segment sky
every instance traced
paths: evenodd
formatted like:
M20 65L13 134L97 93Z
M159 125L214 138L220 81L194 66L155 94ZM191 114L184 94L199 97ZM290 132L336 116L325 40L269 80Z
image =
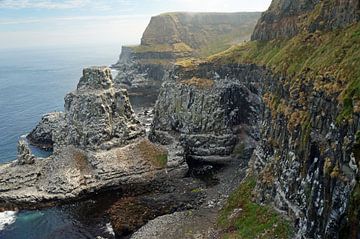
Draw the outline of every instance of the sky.
M271 0L160 0L0 0L0 48L10 49L15 48L40 47L48 46L52 47L57 46L84 45L82 46L121 44L138 44L140 40L141 36L149 21L151 16L166 12L182 11L201 12L222 12L265 11L270 4Z

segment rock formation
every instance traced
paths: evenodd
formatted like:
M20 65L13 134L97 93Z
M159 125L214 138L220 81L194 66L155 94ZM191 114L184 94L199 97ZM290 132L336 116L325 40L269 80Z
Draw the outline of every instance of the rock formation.
M220 74L214 71L210 67L205 70L197 72L190 72L174 71L164 83L155 107L155 113L152 130L155 138L163 132L167 132L173 135L179 135L179 139L183 147L186 149L188 160L224 163L232 159L231 156L236 148L241 147L241 139L239 143L239 137L243 134L248 133L256 137L256 129L248 126L258 120L257 112L259 111L260 103L260 99L255 92L246 87L242 80L231 75Z
M72 145L84 149L108 149L125 144L126 141L136 138L145 132L140 126L140 122L135 119L135 115L129 101L126 90L114 88L110 68L92 68L84 69L82 78L81 78L76 91L66 95L65 100L65 122L62 123L60 128L56 131L55 140L55 149L63 147L65 145Z
M38 124L27 136L27 138L30 142L32 144L41 148L46 149L52 149L53 147L54 142L53 133L57 127L58 127L60 122L64 120L64 113L60 112L52 112L54 113L49 113L44 115L41 120Z
M152 143L143 137L143 130L135 117L125 90L114 89L110 69L102 67L93 67L84 70L76 91L68 94L65 98L65 113L46 115L31 135L36 135L38 142L49 142L50 136L54 146L54 155L44 159L34 158L31 154L24 141L19 141L19 149L18 164L11 163L0 166L0 202L6 205L25 206L41 206L42 203L61 202L72 200L91 193L111 188L125 188L137 185L145 185L161 178L183 176L187 170L187 166L181 154L170 151L165 147ZM60 116L60 120L53 120L56 124L49 123L46 119L53 115Z
M272 2L270 7L267 11L263 13L257 25L251 38L253 40L261 40L265 41L282 38L290 38L296 35L304 29L308 29L311 33L317 30L333 30L337 28L341 28L356 22L360 20L360 5L359 1L355 0L334 1L328 0L323 1L315 0L278 0Z
M35 161L35 157L32 155L30 150L28 146L25 141L26 140L20 139L18 143L17 150L18 153L17 158L17 163L21 165L26 164L33 164Z
M211 91L218 85L230 83L240 93L232 92L233 99L227 95L238 106L245 101L247 105L239 115L247 115L252 105L259 118L259 122L253 117L248 121L243 117L242 122L249 122L247 128L255 127L261 130L254 139L260 139L249 163L248 180L254 180L251 197L260 205L273 205L291 217L294 223L295 237L304 238L358 238L360 234L359 225L360 217L359 198L359 133L360 129L359 100L359 70L353 66L359 63L359 1L346 1L274 1L268 11L264 13L255 29L252 39L259 40L234 48L212 57L206 63L191 64L180 71L180 74L169 73L177 83L165 82L155 109L154 131L178 132L180 138L187 137L182 143L190 157L195 153L204 156L204 148L211 154L219 156L218 150L212 151L212 146L221 145L212 142L211 137L207 137L203 148L201 139L189 140L189 136L204 132L206 137L206 128L214 130L213 137L227 125L226 109L231 109L229 114L239 120L231 105L221 104L221 90ZM262 98L262 103L259 107L256 101L246 100L244 92L249 92ZM237 235L229 221L228 227L223 228L225 235ZM246 88L238 88L238 83ZM236 146L231 153L236 154ZM239 140L239 136L235 134L235 139ZM242 225L238 220L236 226ZM222 82L217 84L216 79Z
M120 85L128 89L130 94L157 95L166 70L171 69L172 64L179 60L201 55L206 56L224 50L232 45L249 39L260 13L167 13L152 17L150 22L144 33L139 46L123 46L119 61L113 67L119 70L119 73L115 80Z

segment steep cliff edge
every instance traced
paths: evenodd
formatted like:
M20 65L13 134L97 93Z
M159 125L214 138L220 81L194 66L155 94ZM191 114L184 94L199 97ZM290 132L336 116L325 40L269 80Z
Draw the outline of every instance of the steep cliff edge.
M113 67L119 70L119 73L115 80L123 87L127 88L131 94L157 95L166 70L170 69L175 62L193 57L206 56L226 49L233 45L249 39L257 21L261 13L179 13L167 13L152 17L149 24L144 33L139 46L123 46L119 61Z
M310 32L314 32L317 30L333 30L338 28L342 28L351 24L358 22L360 18L360 3L356 0L345 0L339 1L325 0L321 1L317 0L279 0L275 1L272 1L271 5L267 11L263 13L257 25L251 38L253 40L269 40L283 38L290 38L298 34L304 30L308 30Z
M359 111L360 80L359 63L360 48L359 1L346 1L273 1L269 10L262 15L252 37L254 41L234 48L211 58L215 65L252 63L265 67L262 79L262 96L265 108L262 112L261 138L250 162L250 173L257 181L253 188L253 194L258 203L269 203L284 211L294 219L298 235L307 238L359 238L360 207L356 204L359 200L359 176L360 158L357 156L360 124Z
M219 218L219 227L222 234L230 237L259 238L288 238L290 230L270 211L269 207L260 205L271 205L285 213L293 220L296 234L300 238L359 238L360 209L359 204L359 175L360 159L358 154L360 131L360 70L360 43L359 2L350 0L340 1L281 1L273 1L269 10L263 14L255 30L251 41L210 57L207 62L190 62L177 77L178 84L160 95L158 107L169 110L172 116L165 121L169 123L168 131L186 131L187 135L196 134L197 129L207 125L200 122L193 127L196 108L192 103L197 102L196 97L202 97L206 113L213 112L211 106L205 106L212 99L209 89L205 94L187 89L180 82L191 81L192 77L200 79L217 79L234 83L239 82L262 98L262 107L257 108L261 121L252 120L250 125L259 127L260 133L258 144L249 163L248 176L223 209ZM178 118L176 107L172 107L170 101L161 102L171 95L177 95L179 100L178 109L185 105L187 111ZM164 123L155 119L155 125L161 127ZM160 118L167 118L166 113L161 113ZM207 118L217 118L211 115Z

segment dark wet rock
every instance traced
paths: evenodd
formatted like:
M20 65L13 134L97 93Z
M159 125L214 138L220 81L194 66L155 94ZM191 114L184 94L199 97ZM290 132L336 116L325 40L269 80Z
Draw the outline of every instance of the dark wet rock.
M186 178L177 181L169 180L160 187L156 189L151 193L136 197L124 197L113 203L108 212L110 215L110 220L115 232L117 236L126 236L132 233L149 221L159 216L171 213L178 211L182 211L196 208L203 202L204 196L203 191L195 190L202 186L199 182L190 178Z

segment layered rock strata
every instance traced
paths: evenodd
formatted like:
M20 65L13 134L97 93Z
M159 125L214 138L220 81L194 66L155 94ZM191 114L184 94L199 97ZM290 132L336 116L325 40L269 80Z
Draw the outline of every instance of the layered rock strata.
M256 127L250 127L253 123L258 121L257 113L260 109L260 99L256 93L256 89L253 87L249 90L249 86L258 80L254 78L254 82L245 84L242 77L237 77L236 74L228 75L226 70L217 72L212 70L209 65L209 68L204 67L203 71L193 72L184 72L180 69L172 72L168 79L164 82L156 105L151 138L155 140L161 139L164 134L176 135L176 140L178 140L186 151L188 160L196 162L201 162L224 163L233 159L233 153L242 147L241 137L246 134L251 134L255 140L257 136ZM249 69L242 68L238 68L238 72L247 71ZM244 75L249 74L248 71Z
M338 100L338 94L329 94L326 89L318 88L313 85L313 80L304 75L300 85L287 83L293 79L274 73L270 70L256 65L221 65L206 63L195 68L175 71L164 84L156 106L153 126L154 136L161 135L164 131L177 136L191 160L221 162L225 156L236 155L237 150L241 150L241 138L238 129L247 128L246 133L259 140L249 164L249 174L255 176L257 184L253 194L256 201L260 204L273 204L277 208L291 216L298 236L308 238L330 238L357 237L359 232L357 228L359 207L355 205L358 199L359 161L359 139L360 115L354 111L351 121L338 121L341 111ZM224 105L221 96L228 91L232 94L225 94L228 100ZM234 142L226 140L228 135L234 138ZM328 80L325 75L323 80Z
M282 38L290 38L296 35L304 29L314 32L317 30L332 30L344 27L357 22L360 20L360 3L356 0L347 0L337 1L327 0L323 1L315 0L279 0L275 1L272 1L271 5L267 11L263 13L251 37L252 40L260 40L265 41Z

